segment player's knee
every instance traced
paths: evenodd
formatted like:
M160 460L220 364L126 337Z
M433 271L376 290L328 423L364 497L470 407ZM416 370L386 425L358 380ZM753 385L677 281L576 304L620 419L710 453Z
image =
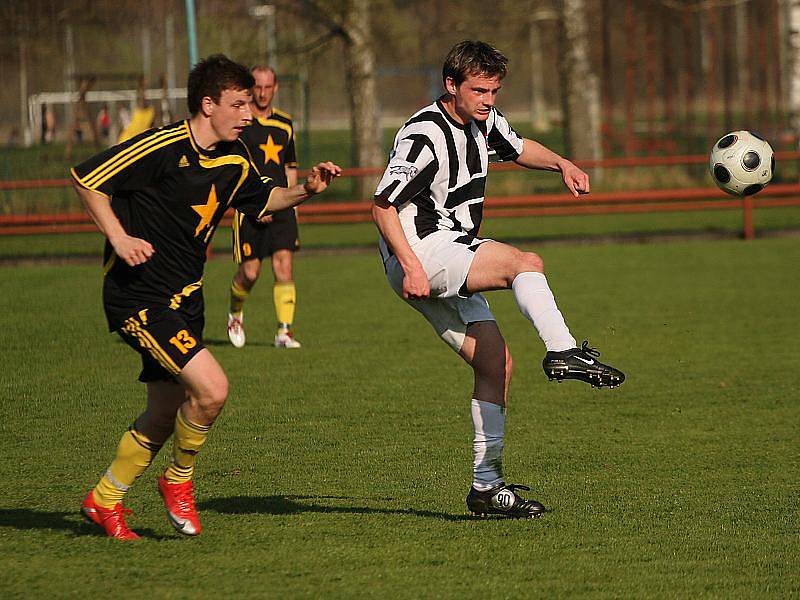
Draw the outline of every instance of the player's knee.
M212 420L216 418L222 410L227 400L229 388L227 378L223 378L204 388L201 392L194 394L194 399L198 408L208 419Z
M518 263L519 267L519 273L526 272L535 272L544 273L544 262L538 254L531 252L521 252Z
M243 281L248 287L252 287L259 277L261 268L260 261L253 260L242 263L240 271Z
M274 255L272 264L275 280L279 282L287 282L292 280L292 258L290 253L285 255L284 254L278 255L279 254Z
M539 255L532 252L526 252L515 250L509 263L509 268L506 275L508 288L512 285L514 280L519 274L527 272L544 272L544 266L543 261Z

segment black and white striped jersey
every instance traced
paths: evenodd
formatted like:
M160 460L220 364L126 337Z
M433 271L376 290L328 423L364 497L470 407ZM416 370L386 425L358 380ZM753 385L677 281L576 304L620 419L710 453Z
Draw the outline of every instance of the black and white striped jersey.
M464 125L456 123L438 100L411 117L397 133L387 167L374 196L392 204L397 210L406 236L412 245L429 234L441 230L462 231L471 236L477 236L482 217L485 185L490 154L495 154L499 160L514 160L522 153L523 139L515 132L501 113L493 108L486 121L472 121ZM386 259L385 244L382 239L381 247Z

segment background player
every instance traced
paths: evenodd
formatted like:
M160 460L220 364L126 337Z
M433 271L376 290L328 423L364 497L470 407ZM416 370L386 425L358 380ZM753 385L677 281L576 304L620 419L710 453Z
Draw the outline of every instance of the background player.
M188 78L188 107L192 118L141 134L93 157L71 170L76 190L106 239L103 302L109 327L141 355L142 369L139 379L147 385L147 405L121 438L114 460L96 487L84 499L81 510L87 519L103 528L107 535L122 539L138 539L125 522L122 499L133 483L144 472L167 439L174 433L171 463L157 483L171 524L184 535L198 535L201 529L194 502L192 478L196 458L227 399L228 381L220 365L203 344L203 309L202 280L207 246L229 205L257 217L294 206L324 189L342 171L330 162L317 165L303 184L284 189L258 174L238 136L251 119L249 104L253 79L248 69L216 54L196 64Z
M244 347L246 340L243 319L243 304L259 277L263 258L270 256L274 278L273 297L278 325L274 340L275 347L298 348L302 345L294 338L291 330L296 306L296 290L293 278L293 253L299 249L298 225L294 207L259 219L240 212L236 212L233 224L233 254L239 268L231 283L228 322L228 337L235 347ZM255 80L250 108L253 115L253 123L242 132L241 139L247 145L252 157L262 174L269 177L280 186L295 186L297 178L297 162L293 124L289 115L272 107L272 101L279 86L275 71L269 66L257 66L250 70Z
M534 141L519 137L494 105L507 69L507 58L484 42L463 41L455 46L444 61L443 76L446 94L434 103L416 113L397 133L389 163L376 192L372 215L382 235L381 246L387 277L394 290L428 319L440 336L472 367L474 374L472 409L474 436L473 485L467 497L468 510L480 514L495 513L515 517L534 517L546 510L538 501L521 498L514 490L525 486L506 485L503 478L502 459L508 386L512 368L511 356L481 291L511 288L522 313L530 319L548 349L542 366L550 379L575 378L599 387L620 385L625 377L620 371L596 361L597 353L585 343L578 349L549 288L541 258L503 243L478 238L490 150L502 160L512 160L527 168L557 171L572 194L589 193L589 176L572 163Z

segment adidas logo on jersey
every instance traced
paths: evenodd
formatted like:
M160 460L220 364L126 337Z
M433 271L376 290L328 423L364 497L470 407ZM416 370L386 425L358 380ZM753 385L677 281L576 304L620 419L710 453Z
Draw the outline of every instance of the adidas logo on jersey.
M179 168L186 167L190 166L188 160L184 154L179 161L178 166Z

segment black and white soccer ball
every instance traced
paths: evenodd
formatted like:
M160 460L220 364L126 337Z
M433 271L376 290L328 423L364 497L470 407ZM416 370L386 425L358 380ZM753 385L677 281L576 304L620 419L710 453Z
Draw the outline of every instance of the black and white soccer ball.
M717 186L731 195L744 196L755 194L763 189L772 180L775 164L773 151L769 143L759 135L748 131L735 131L725 135L714 144L710 156L710 172Z

